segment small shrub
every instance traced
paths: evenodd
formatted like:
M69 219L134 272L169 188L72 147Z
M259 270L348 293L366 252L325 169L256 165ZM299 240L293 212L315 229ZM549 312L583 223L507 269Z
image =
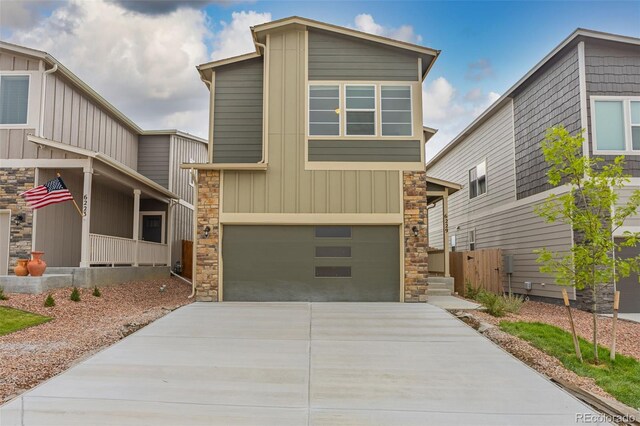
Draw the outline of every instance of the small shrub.
M71 301L78 302L81 300L79 291L77 287L73 287L72 294L71 292L70 299Z
M51 294L48 294L47 298L45 299L44 306L47 307L54 307L55 305L55 301Z
M503 317L506 313L505 304L505 299L502 295L498 295L487 291L481 290L478 295L477 300L486 308L486 312L493 316L498 317Z
M474 300L478 300L478 297L482 291L481 287L475 288L472 284L468 279L465 283L465 296L470 299Z
M4 294L4 291L2 287L0 287L0 300L6 300L10 299Z
M525 300L523 295L511 294L505 294L503 297L505 304L505 312L511 313L518 314Z
M101 293L97 286L95 286L92 294L95 297L101 297Z

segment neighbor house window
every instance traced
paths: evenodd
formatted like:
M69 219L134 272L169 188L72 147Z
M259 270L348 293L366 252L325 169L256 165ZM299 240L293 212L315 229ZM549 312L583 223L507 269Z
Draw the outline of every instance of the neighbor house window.
M457 235L454 234L450 235L450 249L453 253L454 252L456 251L456 236Z
M475 229L473 229L468 231L468 236L469 250L475 250L476 246L476 233Z
M2 75L0 78L0 124L27 124L28 113L29 75Z
M592 123L592 132L594 140L594 152L614 155L629 153L640 154L640 98L633 98L597 96L593 96L591 105Z
M389 86L383 85L381 88L381 114L382 136L412 136L412 131L411 86Z
M376 97L375 99L376 86L372 85L345 85L345 91L346 135L352 135L375 136L376 132Z
M309 88L309 135L316 136L340 136L340 87L337 85L311 85Z
M469 197L474 198L487 192L486 161L481 163L469 171Z

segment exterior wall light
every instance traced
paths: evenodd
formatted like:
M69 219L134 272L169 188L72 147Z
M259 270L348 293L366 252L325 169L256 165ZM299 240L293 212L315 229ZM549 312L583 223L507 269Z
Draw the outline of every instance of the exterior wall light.
M16 226L18 226L25 221L25 217L24 214L18 214L14 217L13 221Z
M208 238L211 230L212 229L208 226L207 225L204 229L204 238Z
M419 228L417 226L413 226L412 229L414 236L417 237L419 236Z

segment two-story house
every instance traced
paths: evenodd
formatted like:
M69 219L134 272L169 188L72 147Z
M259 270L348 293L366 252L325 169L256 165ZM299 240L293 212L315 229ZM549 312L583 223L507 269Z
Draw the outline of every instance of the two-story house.
M192 182L188 171L180 168L182 162L201 162L207 158L207 141L176 130L144 131L49 54L0 41L0 276L11 272L17 258L29 258L31 250L44 251L49 271L73 274L76 285L82 285L85 277L102 275L111 280L139 278L161 269L168 275L167 268L181 259L181 241L191 239L193 229ZM81 215L70 201L31 211L18 194L54 178L59 173L81 209ZM89 275L86 268L98 266L130 266L109 271L105 268L93 268ZM166 265L154 270L144 266Z
M431 176L464 184L464 188L449 199L448 230L450 247L460 251L487 248L501 248L505 254L513 256L512 272L503 274L505 291L510 285L514 292L534 297L561 299L561 288L556 285L553 277L540 272L533 250L542 247L566 253L575 242L571 226L559 223L545 223L533 210L551 193L561 193L569 190L568 186L553 188L548 184L541 144L548 128L563 124L573 135L585 128L583 155L600 157L609 161L621 154L626 156L626 171L633 176L629 187L620 195L623 200L630 190L640 187L640 39L587 30L578 29L551 52L453 140L427 164L427 173ZM621 311L640 312L640 287L635 276L615 284L621 292ZM442 219L441 208L429 209L429 235L431 245L442 249ZM640 218L631 218L619 232L627 230L640 231ZM601 297L601 306L606 309L611 300L612 284ZM570 289L570 295L580 306L584 296L589 300L590 295ZM625 250L621 255L638 255L639 248Z
M437 50L298 17L291 17L251 27L256 52L201 65L197 68L211 95L209 159L203 164L183 164L197 173L197 224L194 238L196 262L195 288L198 300L215 301L426 301L427 278L425 142L434 132L422 126L422 82L439 54Z

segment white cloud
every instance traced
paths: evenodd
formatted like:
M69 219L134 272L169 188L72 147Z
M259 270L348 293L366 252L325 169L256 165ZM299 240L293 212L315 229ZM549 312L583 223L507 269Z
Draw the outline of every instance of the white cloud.
M372 15L363 13L356 16L354 20L355 26L357 30L373 34L414 43L419 43L422 41L422 37L414 32L413 26L405 25L395 28L382 26L375 21Z
M236 56L242 54L251 52L255 50L249 27L271 21L271 13L260 13L252 11L232 12L232 23L221 22L222 29L214 36L214 48L211 55L211 59L214 60Z
M492 92L485 93L479 88L473 88L461 96L452 84L443 77L438 77L423 88L423 120L426 126L439 129L438 133L427 143L427 159L431 158L458 134L490 105L499 98L499 94Z

